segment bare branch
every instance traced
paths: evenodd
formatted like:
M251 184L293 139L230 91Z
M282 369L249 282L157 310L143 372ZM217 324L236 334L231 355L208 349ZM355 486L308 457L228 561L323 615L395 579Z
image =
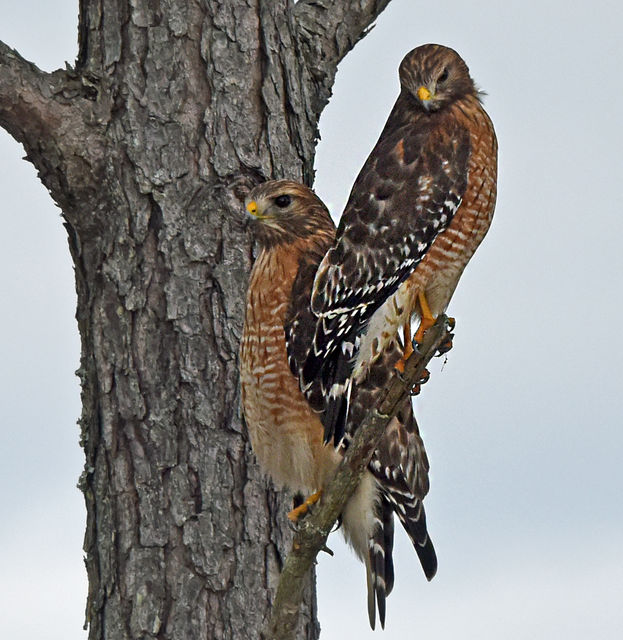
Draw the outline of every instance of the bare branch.
M0 124L17 140L31 147L39 140L49 137L51 131L58 128L62 114L56 101L52 100L54 80L53 74L47 74L20 56L18 52L0 41Z
M390 0L301 0L294 6L294 14L297 22L301 40L305 43L307 62L318 67L325 65L335 68L341 60L369 30L370 26L388 5Z
M293 541L291 550L284 565L275 597L271 619L262 637L266 640L290 640L294 638L304 579L320 550L325 546L327 538L339 515L358 484L390 420L408 399L412 388L422 377L425 367L442 345L450 339L450 331L447 316L440 316L433 327L426 332L421 348L408 359L402 377L394 376L377 408L373 408L357 431L334 477L323 494L318 509L302 521Z
M40 178L69 220L76 202L88 203L101 182L99 173L103 151L103 142L100 124L106 119L97 114L110 108L105 100L100 100L101 104L96 104L97 88L71 69L46 73L0 41L0 125L25 147L28 159L38 168Z

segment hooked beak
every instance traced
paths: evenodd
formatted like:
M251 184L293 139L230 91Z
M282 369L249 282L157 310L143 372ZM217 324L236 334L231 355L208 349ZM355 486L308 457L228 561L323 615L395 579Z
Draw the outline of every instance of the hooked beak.
M417 91L417 96L420 101L425 108L428 109L430 105L430 101L433 97L429 89L424 86L420 86Z
M246 209L248 213L252 216L252 219L264 221L265 220L270 220L271 216L263 214L258 206L257 201L251 199L246 205Z

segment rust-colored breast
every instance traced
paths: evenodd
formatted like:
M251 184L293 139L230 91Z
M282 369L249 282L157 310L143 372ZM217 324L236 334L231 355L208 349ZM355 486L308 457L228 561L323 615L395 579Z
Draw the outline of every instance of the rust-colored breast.
M407 309L413 309L418 291L423 290L426 294L431 310L435 316L444 312L453 294L461 274L489 229L495 208L497 177L497 143L492 123L477 99L471 97L456 104L454 108L456 117L469 131L471 146L467 187L460 205L449 227L438 235L427 254L404 286L408 291Z
M306 492L318 489L324 482L324 478L333 468L337 456L332 447L325 447L322 442L323 428L318 416L311 410L299 388L298 381L288 367L284 328L284 322L298 265L299 248L289 245L263 251L254 265L248 292L244 334L241 345L241 384L243 409L253 449L261 466L278 484Z

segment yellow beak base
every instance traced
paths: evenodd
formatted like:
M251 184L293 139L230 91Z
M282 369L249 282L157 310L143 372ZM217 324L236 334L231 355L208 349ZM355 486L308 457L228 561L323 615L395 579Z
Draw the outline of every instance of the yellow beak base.
M424 101L422 102L427 101L431 99L431 94L429 90L424 86L422 86L418 88L417 93L419 100Z

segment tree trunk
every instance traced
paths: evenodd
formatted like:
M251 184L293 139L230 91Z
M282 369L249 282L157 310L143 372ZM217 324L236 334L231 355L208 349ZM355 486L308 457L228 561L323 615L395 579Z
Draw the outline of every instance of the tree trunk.
M290 535L283 516L290 497L275 492L254 463L239 410L238 357L247 276L253 258L241 203L247 190L261 180L286 177L311 183L318 119L328 99L338 63L390 0L306 1L271 0L168 1L80 0L80 50L76 68L46 75L0 42L0 124L19 140L64 214L75 269L78 298L77 318L81 337L82 442L87 460L81 482L87 507L86 560L89 582L87 613L90 640L230 638L257 638L267 616ZM298 638L318 638L313 577L309 575Z

